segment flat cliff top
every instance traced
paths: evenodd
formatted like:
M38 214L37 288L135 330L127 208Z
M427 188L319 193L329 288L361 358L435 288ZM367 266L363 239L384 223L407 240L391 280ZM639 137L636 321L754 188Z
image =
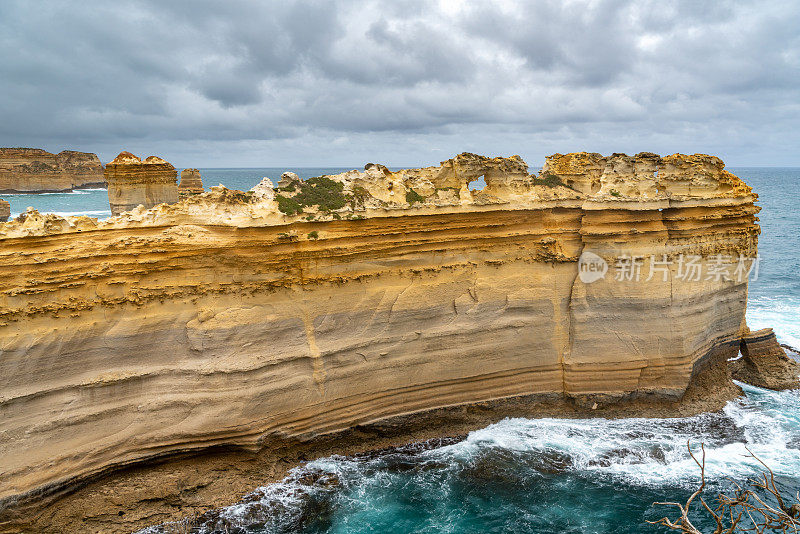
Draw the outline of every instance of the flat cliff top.
M302 180L292 173L284 173L276 187L268 177L248 192L227 189L220 185L203 194L190 197L171 205L161 204L149 209L137 208L104 220L82 216L63 217L31 210L12 221L0 225L0 239L131 227L168 226L185 224L248 227L285 225L298 221L355 220L374 217L508 210L542 209L559 207L609 210L654 210L677 206L725 206L753 203L757 197L748 185L725 169L721 159L704 154L659 156L652 153L603 155L581 152L548 156L540 174L529 174L528 166L519 156L491 157L462 153L435 166L393 171L382 165L370 163L363 169ZM173 167L167 162L153 155L143 160L128 152L122 152L106 167L157 165Z
M57 154L51 153L43 149L22 147L0 147L0 160L14 158L43 158L54 158L58 157L66 159L85 159L99 162L99 158L93 153L89 153L70 150L63 150Z
M163 159L157 156L150 156L142 160L137 156L127 151L123 151L107 165L148 165L165 164L169 165L169 163Z

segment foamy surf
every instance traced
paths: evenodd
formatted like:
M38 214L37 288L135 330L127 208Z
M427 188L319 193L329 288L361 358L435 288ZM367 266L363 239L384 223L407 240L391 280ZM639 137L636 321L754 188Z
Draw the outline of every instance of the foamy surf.
M753 330L769 327L774 329L776 336L781 343L785 343L793 347L800 348L800 300L796 297L783 296L779 297L763 296L751 297L748 301L747 315L746 313L748 326Z
M527 499L542 504L560 494L563 499L596 492L595 498L609 500L625 509L625 499L633 501L643 529L644 515L658 513L650 504L669 495L678 499L699 484L699 469L687 454L687 441L698 453L701 442L706 448L706 473L711 486L723 483L725 477L743 480L760 472L760 465L748 454L747 447L772 468L777 476L793 480L800 472L800 392L794 391L775 392L741 384L747 396L729 403L722 412L675 419L507 419L471 433L464 439L451 444L400 448L365 457L326 457L293 469L284 481L259 488L237 504L208 514L196 524L191 532L208 533L240 529L247 532L378 532L376 525L400 525L397 532L470 532L468 525L495 525L492 514L496 512L503 528L514 528L522 532L558 531L601 532L612 530L613 521L599 501L574 531L575 519L556 502L532 516ZM503 495L495 512L489 504L494 494ZM466 499L479 499L465 510L455 504ZM161 526L145 529L142 533L153 534L165 532Z
M66 212L62 211L52 212L47 212L55 215L64 217L69 216L78 216L101 217L110 217L111 215L110 210L90 210L86 211L70 211ZM12 212L11 217L12 219L18 216L23 212Z

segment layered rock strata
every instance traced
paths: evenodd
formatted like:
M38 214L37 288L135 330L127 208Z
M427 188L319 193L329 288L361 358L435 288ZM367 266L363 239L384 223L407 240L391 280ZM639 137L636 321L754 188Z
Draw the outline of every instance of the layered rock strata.
M0 222L7 222L10 216L11 212L10 202L0 199Z
M179 198L185 198L185 197L203 193L204 191L200 173L198 169L183 169L181 172L181 179L178 188L178 194Z
M774 332L770 327L749 333L742 337L740 352L742 357L731 362L731 370L734 378L743 382L760 387L777 390L792 389L800 389L800 364L788 356L776 339Z
M108 183L109 206L113 216L133 209L140 205L147 209L162 203L171 204L178 201L177 171L171 164L156 156L150 156L143 161L136 156L128 152L122 152L111 162L106 165L105 172L105 177Z
M223 446L255 451L268 444L314 439L357 426L390 420L401 426L413 415L519 397L525 407L556 399L592 409L628 402L677 401L704 370L737 355L745 327L747 280L733 276L736 259L757 254L756 195L713 156L598 155L582 153L550 156L540 176L530 175L521 157L490 158L464 153L437 166L393 172L381 166L303 181L288 177L262 194L216 188L176 204L134 209L106 220L38 214L35 210L0 227L0 486L0 500L6 508L76 480L148 459ZM145 183L152 168L167 186L175 173L168 164L143 162L123 154L107 167L110 191L131 176ZM730 266L731 276L684 276L687 256L696 264ZM588 257L599 270L582 275ZM482 178L483 190L469 189Z
M102 164L95 154L64 150L56 155L40 149L26 148L0 148L0 193L29 193L58 192L89 187L105 187L106 183Z

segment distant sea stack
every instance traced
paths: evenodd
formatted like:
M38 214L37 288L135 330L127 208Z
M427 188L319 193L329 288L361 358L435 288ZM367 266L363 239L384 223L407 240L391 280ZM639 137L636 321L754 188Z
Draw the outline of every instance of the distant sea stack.
M142 205L147 209L162 203L172 204L178 202L177 171L171 164L156 156L149 156L144 161L129 152L122 152L113 161L106 165L105 172L105 177L108 184L108 192L111 214L116 215Z
M204 191L201 179L201 175L198 169L191 168L182 170L181 175L181 180L178 186L178 194L181 199L186 197L203 193Z
M0 222L7 222L10 216L10 202L0 199Z
M0 193L35 193L69 191L75 189L89 187L105 187L106 183L103 174L103 167L96 154L65 150L57 154L53 154L41 149L29 148L0 148Z

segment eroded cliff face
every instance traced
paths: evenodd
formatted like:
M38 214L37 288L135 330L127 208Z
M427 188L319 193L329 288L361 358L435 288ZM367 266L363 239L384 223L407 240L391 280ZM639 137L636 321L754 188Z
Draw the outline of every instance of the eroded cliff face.
M148 210L138 208L106 220L37 214L34 210L0 227L0 500L8 504L31 492L160 455L230 444L253 450L276 440L306 439L363 424L450 406L521 396L527 399L562 399L592 408L635 399L680 399L698 373L716 361L736 355L743 333L748 280L732 277L685 278L683 258L691 257L705 265L755 256L758 231L754 193L712 156L600 155L583 153L550 156L541 175L532 177L520 157L488 158L465 153L434 167L393 172L380 165L303 182L288 175L275 190L264 182L248 193L221 188ZM589 251L607 265L606 276L585 283L578 260ZM641 273L617 279L616 266L627 256ZM474 191L468 186L482 177L486 187Z
M83 187L104 187L106 183L103 173L103 166L95 154L64 150L58 154L52 154L41 149L23 148L0 148L0 193L32 193L66 191Z
M181 172L181 179L178 188L178 192L179 198L185 198L185 197L203 193L204 189L202 183L201 176L199 170L191 168L193 169L183 169Z
M9 202L4 200L0 199L0 222L5 222L9 219L11 211L10 204Z
M156 156L150 156L143 160L128 152L122 152L111 162L105 166L105 177L108 183L108 191L111 214L116 215L142 205L146 210L162 203L174 203L178 201L177 171L171 164Z

